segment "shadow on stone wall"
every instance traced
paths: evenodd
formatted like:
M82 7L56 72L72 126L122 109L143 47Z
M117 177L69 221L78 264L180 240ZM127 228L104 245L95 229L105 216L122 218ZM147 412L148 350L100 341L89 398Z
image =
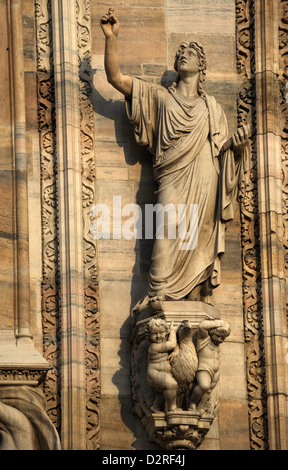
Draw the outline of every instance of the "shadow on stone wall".
M131 394L130 375L131 345L130 341L132 333L130 318L130 312L135 305L146 292L148 275L153 245L153 240L145 240L144 233L142 239L135 240L135 260L131 282L130 301L130 311L127 311L127 317L120 328L119 369L113 376L112 381L119 391L118 397L120 408L121 421L131 432L124 431L127 444L131 446L131 433L135 439L132 443L132 449L158 450L159 446L149 442L145 431L138 416L133 411L133 403ZM140 176L139 181L135 181L135 201L130 201L139 205L144 215L144 205L148 203L155 204L152 159L152 155L145 149L138 146L135 141L133 130L126 115L125 104L124 100L106 100L89 80L92 91L91 95L91 102L95 113L114 122L115 138L117 144L124 152L126 165L133 166L140 163ZM123 444L123 436L119 441L119 449ZM83 63L82 70L87 66ZM143 221L143 231L145 226ZM123 432L123 427L119 432ZM118 412L114 410L113 414Z

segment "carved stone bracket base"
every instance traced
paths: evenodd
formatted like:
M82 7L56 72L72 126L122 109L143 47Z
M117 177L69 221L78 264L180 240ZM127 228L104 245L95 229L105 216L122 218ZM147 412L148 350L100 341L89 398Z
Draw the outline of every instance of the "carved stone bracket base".
M217 387L209 394L209 407L199 408L188 404L193 388L196 384L195 379L197 367L197 337L199 324L205 320L212 320L219 317L219 313L215 307L204 302L190 301L158 301L150 304L146 312L136 323L132 337L132 375L131 379L135 413L139 416L151 441L155 442L167 450L194 450L200 446L210 428L213 421L218 400L216 391ZM177 333L178 337L177 341L181 351L178 355L179 361L183 353L183 370L188 370L187 376L192 377L192 382L187 381L186 388L176 379L178 384L177 399L177 409L169 410L165 404L155 409L155 403L157 403L157 390L148 384L147 374L149 359L148 349L151 343L147 335L147 326L152 318L163 319L168 326L172 324L178 328ZM189 325L188 342L181 342L181 325ZM173 361L171 367L171 375L173 375ZM189 371L193 366L194 360L194 372Z
M145 336L145 329L148 323L151 318L163 318L169 323L173 322L179 326L182 321L186 320L190 321L195 331L197 329L200 322L205 319L211 319L219 316L219 312L217 308L210 304L198 301L188 301L159 301L151 302L147 308L141 314L141 319L136 323L132 338L132 343L141 339Z
M0 343L0 386L12 386L17 385L24 386L38 386L45 378L49 365L48 363L39 352L35 349L33 341L29 339L25 339L16 340L14 336L8 336L2 337Z
M176 411L178 412L158 413L153 413L151 416L146 429L150 440L159 444L169 450L177 449L178 450L194 450L200 446L210 428L211 424L213 420L213 416L207 417L200 417L188 411Z
M35 348L31 338L17 338L11 333L0 332L0 450L55 450L60 449L60 439L46 412L44 394L41 385L49 368L49 364Z

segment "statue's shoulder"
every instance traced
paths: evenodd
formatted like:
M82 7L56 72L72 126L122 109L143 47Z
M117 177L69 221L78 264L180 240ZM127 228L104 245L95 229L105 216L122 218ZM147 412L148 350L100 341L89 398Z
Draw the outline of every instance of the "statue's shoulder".
M210 116L214 116L216 120L221 119L222 119L223 115L225 115L223 108L219 103L214 96L209 95L205 94L206 103L209 111Z
M138 85L145 89L146 88L151 90L156 93L163 94L167 94L168 92L167 88L166 88L162 85L159 83L150 81L145 78L141 77L133 77L133 82L139 83L138 84Z
M221 105L216 99L215 97L211 95L205 94L205 98L208 106L213 107L215 109L221 110L223 109Z
M213 107L215 108L219 106L219 105L215 97L211 95L205 94L205 97L208 107Z

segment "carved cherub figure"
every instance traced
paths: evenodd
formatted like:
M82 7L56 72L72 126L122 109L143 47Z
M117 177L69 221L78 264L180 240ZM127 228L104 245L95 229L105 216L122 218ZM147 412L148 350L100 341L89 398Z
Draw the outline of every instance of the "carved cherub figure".
M200 403L201 410L206 410L205 404L206 405L210 397L211 392L215 387L219 379L220 355L220 349L219 347L230 334L231 330L229 324L219 319L214 319L210 320L205 320L200 323L198 329L197 345L198 361L198 368L196 374L196 384L192 392L190 401L189 410L196 412L196 406Z
M148 357L147 380L150 386L156 390L156 397L154 403L151 408L153 412L163 409L163 402L165 402L167 406L167 411L174 411L177 409L176 400L178 384L171 374L171 368L169 360L169 353L174 350L177 343L176 333L177 328L172 322L170 328L163 319L152 318L147 326L146 333L150 340L150 344L148 350Z

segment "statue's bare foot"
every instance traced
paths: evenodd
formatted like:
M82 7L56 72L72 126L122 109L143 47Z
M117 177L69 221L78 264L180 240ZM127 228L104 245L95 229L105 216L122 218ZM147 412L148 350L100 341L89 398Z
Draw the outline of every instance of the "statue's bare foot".
M199 410L201 414L201 418L206 418L213 419L215 417L214 413L214 409L212 408L200 408Z
M201 414L198 410L197 412L196 404L195 403L191 403L189 406L188 411L192 412L193 414L197 416L201 416Z
M171 407L170 405L168 412L173 412L182 411L180 407L179 409L176 405L172 405Z
M201 417L204 418L213 419L215 416L213 410L207 409L208 410L203 409L199 410L201 411Z

